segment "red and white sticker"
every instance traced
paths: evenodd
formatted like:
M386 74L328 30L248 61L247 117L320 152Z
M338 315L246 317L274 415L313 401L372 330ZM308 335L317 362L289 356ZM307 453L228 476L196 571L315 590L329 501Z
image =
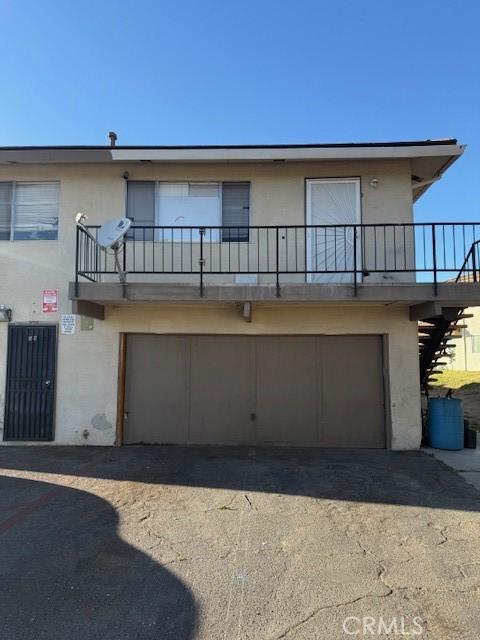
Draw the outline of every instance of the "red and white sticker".
M58 290L54 289L49 289L47 290L43 290L42 301L42 312L46 313L58 312Z

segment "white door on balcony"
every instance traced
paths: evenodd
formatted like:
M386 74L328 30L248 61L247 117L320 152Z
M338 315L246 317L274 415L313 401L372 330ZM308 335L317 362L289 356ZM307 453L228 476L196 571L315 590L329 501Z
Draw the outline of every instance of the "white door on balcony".
M352 283L354 279L354 269L355 251L354 246L355 230L352 225L361 224L360 195L360 178L340 178L336 179L307 179L306 192L306 224L312 227L307 230L306 239L308 282L321 283ZM359 234L357 234L357 270L361 263ZM357 272L357 281L361 281L361 274Z

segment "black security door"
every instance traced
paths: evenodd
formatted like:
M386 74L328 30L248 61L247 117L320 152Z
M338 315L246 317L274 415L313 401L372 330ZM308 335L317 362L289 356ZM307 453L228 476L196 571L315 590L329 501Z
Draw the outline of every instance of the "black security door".
M4 431L4 440L17 441L53 441L55 388L57 329L56 325L10 325L8 336L6 395Z

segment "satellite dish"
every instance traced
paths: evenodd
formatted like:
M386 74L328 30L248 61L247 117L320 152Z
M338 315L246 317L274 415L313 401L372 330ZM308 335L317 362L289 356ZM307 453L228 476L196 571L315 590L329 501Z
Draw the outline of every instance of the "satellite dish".
M108 221L101 226L96 237L90 231L84 224L87 220L87 216L82 213L77 213L75 217L75 221L98 247L107 253L110 248L113 252L117 271L122 284L126 284L126 274L120 263L119 254L123 245L122 241L124 237L131 225L131 220L128 218L116 218Z
M131 220L127 218L117 218L106 222L101 227L98 232L97 242L100 247L104 249L109 249L118 250L121 242L131 225Z

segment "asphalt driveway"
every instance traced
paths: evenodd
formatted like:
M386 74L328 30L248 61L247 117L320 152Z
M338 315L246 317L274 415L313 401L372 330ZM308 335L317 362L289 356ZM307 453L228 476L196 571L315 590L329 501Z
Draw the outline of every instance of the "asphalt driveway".
M440 462L420 453L283 449L136 447L114 449L46 447L0 447L0 636L1 640L182 639L223 640L323 639L374 637L415 636L434 639L477 640L480 635L480 494Z

